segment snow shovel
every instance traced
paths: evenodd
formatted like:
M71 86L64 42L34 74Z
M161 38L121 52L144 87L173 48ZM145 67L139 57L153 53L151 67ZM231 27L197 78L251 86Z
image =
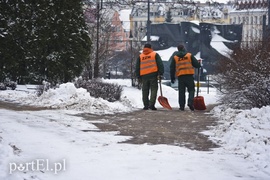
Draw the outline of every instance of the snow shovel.
M197 85L197 95L198 96L194 97L194 109L199 110L205 110L206 108L204 101L204 97L203 96L199 96L198 94L199 92L199 88L200 84L199 86L200 76L200 68L198 68L198 72Z
M162 106L167 109L172 110L172 109L169 103L168 102L167 98L162 95L161 80L160 78L159 83L159 84L161 96L158 97L158 101L161 105Z

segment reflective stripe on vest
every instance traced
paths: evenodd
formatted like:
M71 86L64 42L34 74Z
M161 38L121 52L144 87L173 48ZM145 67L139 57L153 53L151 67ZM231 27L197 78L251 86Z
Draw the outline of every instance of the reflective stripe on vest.
M193 68L191 59L191 55L192 54L188 53L182 58L178 57L179 56L174 56L174 58L176 65L176 76L186 75L191 74L193 75L195 72L194 68Z
M158 69L155 57L156 56L156 52L152 52L148 54L147 55L143 54L140 55L140 75L151 74L149 73L157 72L158 70Z

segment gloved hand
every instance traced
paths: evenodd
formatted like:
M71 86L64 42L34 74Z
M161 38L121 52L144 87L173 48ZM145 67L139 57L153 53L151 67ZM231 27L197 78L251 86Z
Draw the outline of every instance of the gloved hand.
M159 81L162 80L163 76L162 75L158 75L157 78Z
M137 77L139 85L141 82L142 84L142 79L140 75L139 77Z
M174 83L175 82L175 78L172 78L171 81L171 83Z

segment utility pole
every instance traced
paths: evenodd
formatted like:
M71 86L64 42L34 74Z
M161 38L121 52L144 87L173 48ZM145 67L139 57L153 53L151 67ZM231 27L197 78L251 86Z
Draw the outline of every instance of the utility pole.
M270 0L268 0L268 32L270 29ZM269 34L268 35L269 37Z
M94 65L94 78L98 78L99 76L99 37L100 21L100 11L102 8L103 0L100 1L100 0L97 0L97 6L96 4L97 14L97 21L96 36L96 55ZM101 3L101 5L99 4Z
M99 0L97 0L97 8L96 6L97 12L97 21L96 36L96 55L94 65L94 78L97 78L99 73L99 27L100 11L99 13L100 9L99 4L100 4Z
M147 17L148 15L147 20L147 43L151 43L150 34L150 23L151 25L150 18L150 0L148 0L148 6Z
M268 42L268 41L270 38L270 0L268 0L268 25L266 25L266 15L263 15L263 42L264 40L267 44Z
M130 69L131 77L131 84L133 88L135 85L133 74L133 37L131 29L130 31L129 39L130 41L130 49L131 53L130 51L131 57Z

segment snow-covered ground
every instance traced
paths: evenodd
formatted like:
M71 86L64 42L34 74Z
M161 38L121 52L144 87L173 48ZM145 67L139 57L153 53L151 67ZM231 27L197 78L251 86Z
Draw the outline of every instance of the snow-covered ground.
M222 146L206 153L175 146L165 145L151 145L147 144L139 145L118 143L131 137L121 136L116 132L100 132L94 125L78 116L73 115L82 112L87 112L97 114L123 112L129 112L142 108L141 91L131 86L131 80L105 80L109 82L124 85L121 101L113 103L91 97L84 89L76 89L71 83L63 84L58 89L50 90L39 97L24 86L18 86L17 90L0 91L0 99L19 103L57 108L53 110L31 111L14 111L0 108L0 179L7 180L32 179L39 179L50 180L55 179L72 180L76 179L89 180L147 180L151 179L158 180L176 180L180 179L207 180L247 180L251 179L262 180L270 180L270 106L264 107L260 109L254 108L250 110L240 111L219 106L211 112L220 120L218 125L203 133L209 135L212 140L218 143ZM207 88L201 88L200 95L204 96L206 105L217 103L219 97L217 89L210 88L208 93ZM163 94L168 100L173 108L178 108L178 92L170 87L163 85ZM162 108L157 102L157 108Z

